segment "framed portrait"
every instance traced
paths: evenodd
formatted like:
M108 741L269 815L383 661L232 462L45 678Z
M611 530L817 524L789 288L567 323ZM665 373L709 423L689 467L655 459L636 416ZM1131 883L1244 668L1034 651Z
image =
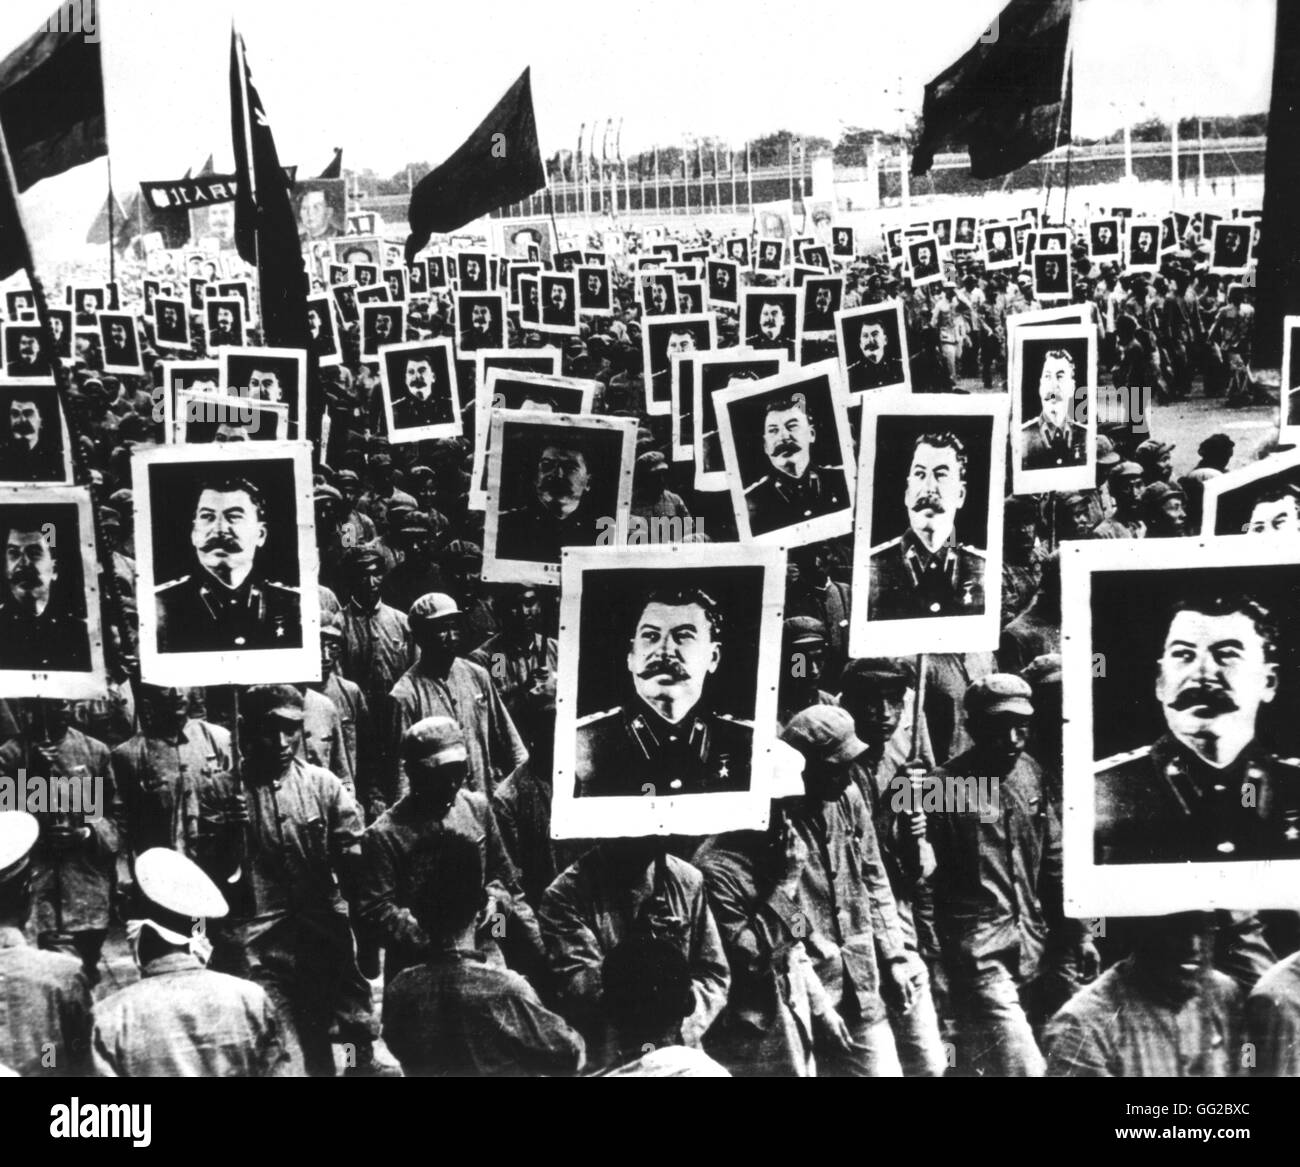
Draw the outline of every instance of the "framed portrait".
M1120 222L1116 217L1093 219L1088 226L1089 257L1095 262L1106 262L1119 263L1122 258L1122 239Z
M717 343L716 319L712 313L673 315L649 318L642 323L642 350L646 399L645 410L649 416L669 416L671 412L671 357L673 353L706 351L714 349Z
M752 268L752 263L750 249L750 241L748 237L736 236L726 240L723 246L723 254L727 260L734 263L741 268Z
M539 293L541 301L541 324L546 331L566 335L577 335L579 331L579 315L577 278L575 272L566 273L542 272L539 278Z
M382 398L389 441L395 443L457 437L463 432L454 356L450 337L381 346L379 353Z
M791 548L851 533L854 492L853 455L845 400L839 384L839 365L832 360L793 369L762 381L720 390L713 397L725 468L741 543L756 542Z
M578 294L578 310L580 315L590 315L607 316L613 312L613 299L610 269L604 266L589 265L583 264L575 270L576 283Z
M1224 275L1244 275L1250 268L1252 256L1252 240L1253 224L1247 220L1234 221L1221 221L1215 224L1212 245L1211 273Z
M1038 300L1048 303L1071 300L1073 296L1073 270L1068 253L1054 250L1040 250L1035 252L1032 261L1032 271L1035 295Z
M540 326L541 320L540 295L539 290L540 274L535 276L523 276L518 283L520 299L519 314L520 324L525 325L530 324Z
M67 367L75 364L73 344L74 322L72 310L63 308L49 308L48 313L51 333L55 344L55 353Z
M1011 225L1004 223L983 224L981 230L986 270L993 271L1019 267L1020 260Z
M540 274L541 268L539 264L515 262L511 264L508 274L509 282L509 302L512 307L519 307L521 303L520 294L521 280L526 277L536 278Z
M801 334L804 339L829 339L835 336L835 317L842 309L844 289L844 276L832 276L823 274L808 278L803 285L804 298Z
M457 351L459 355L483 349L498 349L506 347L506 331L505 324L506 310L504 293L471 293L459 292L455 298L455 314L457 325Z
M1149 273L1158 273L1160 266L1160 223L1148 220L1137 220L1126 223L1127 257L1126 269L1130 273L1144 272Z
M101 312L97 322L103 357L103 372L111 374L143 375L144 369L139 334L139 316L130 312Z
M706 263L707 300L710 307L720 307L735 308L739 303L740 281L740 265L733 260L719 259L709 259Z
M790 360L795 360L798 354L799 330L803 317L804 290L800 288L746 288L742 297L741 327L742 345L752 349L782 349Z
M764 237L759 239L755 268L758 272L779 273L784 266L785 241L778 237Z
M300 436L297 428L306 417L306 351L301 349L260 347L247 347L234 349L223 349L219 355L221 375L220 392L232 397L282 404L287 407L291 436Z
M446 257L439 255L425 257L424 263L427 273L427 287L430 292L450 289L450 279L447 267Z
M27 323L6 323L0 333L3 337L3 346L0 352L6 380L39 382L54 381L53 357L44 350L42 332L39 324Z
M310 442L294 441L177 445L135 450L133 457L141 671L145 682L158 685L261 684L320 680L319 603Z
M1203 489L1201 534L1205 536L1223 536L1243 534L1274 537L1293 541L1300 537L1300 450L1291 449L1259 460L1206 480ZM1291 544L1300 550L1300 542Z
M856 257L855 232L855 227L845 224L837 224L832 228L831 237L831 254L836 260L845 261L850 261Z
M571 415L530 409L493 410L487 459L488 485L484 542L483 578L489 581L558 586L562 551L565 547L616 547L627 543L637 425L634 418Z
M901 300L889 300L881 303L837 312L835 316L835 332L846 390L854 396L885 389L901 389L910 391L910 362Z
M491 292L488 260L487 253L480 251L463 250L456 253L455 264L458 288L462 292Z
M1015 334L1017 379L1012 394L1012 478L1014 495L1091 490L1096 486L1096 396L1098 373L1098 345L1096 328L1086 324L1056 324L1047 326L1018 329Z
M189 310L184 300L169 297L157 296L154 302L154 327L155 339L158 347L180 350L190 349L192 342L190 332Z
M912 283L919 288L943 280L942 258L937 238L933 234L908 241L906 248Z
M0 534L5 546L4 587L0 597L0 698L98 699L107 696L98 584L98 564L89 491L81 486L26 486L0 488Z
M694 486L697 491L722 492L729 489L715 397L722 390L738 386L747 388L783 372L790 362L783 349L760 350L728 349L697 356L692 369L693 394L689 421L683 417L683 435L693 449L695 471Z
M1229 908L1241 911L1291 908L1300 864L1297 794L1300 724L1294 716L1298 658L1293 646L1300 563L1283 540L1189 538L1074 541L1062 545L1062 700L1070 715L1064 726L1063 825L1065 910L1072 915L1148 915Z
M563 562L552 817L553 838L580 838L664 834L698 835L738 829L760 829L766 824L772 788L781 607L784 593L785 560L779 548L727 543L567 550ZM687 726L688 762L665 764L665 726Z
M31 383L0 381L0 424L3 428L3 440L0 444L0 486L28 483L43 485L72 485L73 468L69 435L57 388L51 379Z
M167 430L165 437L168 444L226 443L256 441L282 441L288 438L288 406L283 403L232 397L227 395L183 390L177 393L175 425Z
M206 300L203 309L206 326L206 343L209 351L226 347L239 347L245 345L245 321L243 300L238 297L214 297Z
M646 317L675 315L677 303L677 274L665 269L651 269L638 272L634 286L634 294Z
M320 368L335 366L341 364L342 357L331 298L327 295L314 295L307 298L308 352L315 357Z
M918 653L989 651L998 647L1001 592L1002 519L1007 423L1006 408L998 396L943 397L941 405L929 395L890 395L866 397L862 402L853 573L854 603L850 623L850 655L914 655ZM924 573L917 565L937 560L942 570Z
M404 304L380 303L364 303L359 305L361 316L361 356L376 362L380 348L386 345L402 343L406 337L405 324L406 312Z
M357 234L334 240L333 249L335 262L347 265L365 264L377 269L382 265L382 246L378 237L372 234Z

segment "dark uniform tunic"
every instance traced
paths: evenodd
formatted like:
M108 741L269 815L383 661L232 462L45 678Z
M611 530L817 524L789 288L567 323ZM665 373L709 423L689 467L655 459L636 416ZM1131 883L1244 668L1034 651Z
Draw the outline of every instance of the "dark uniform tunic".
M91 667L89 640L84 620L72 617L57 600L52 600L39 615L30 615L11 602L0 605L0 670L16 670L44 672L59 671L89 671Z
M891 357L878 361L872 361L864 357L849 363L847 370L850 390L855 392L900 384L904 379L901 358Z
M1096 862L1113 864L1182 861L1220 861L1300 858L1300 759L1281 759L1254 743L1233 764L1219 771L1207 765L1168 733L1151 746L1109 758L1099 764L1096 776Z
M801 478L795 478L775 471L766 475L746 490L752 535L759 535L848 508L850 504L843 468L839 466L810 466Z
M450 397L432 393L428 398L420 399L409 395L401 398L393 403L393 420L395 428L401 429L451 423L453 419Z
M499 516L497 544L497 558L559 563L561 557L561 548L567 546L595 546L603 528L599 525L595 507L585 500L567 516L557 519L535 506L527 506L506 511Z
M1022 467L1027 470L1049 469L1084 465L1087 460L1087 428L1067 420L1061 429L1053 429L1040 416L1022 425Z
M301 600L296 589L251 576L237 589L227 589L205 573L197 573L160 586L156 591L159 652L195 652L269 648L297 648L302 646Z
M985 606L985 555L977 549L957 543L954 535L931 556L910 528L905 534L873 549L870 554L871 577L868 604L869 619L880 620L950 615L981 615Z
M634 708L621 707L579 720L576 753L576 797L603 796L638 796L649 793L644 788L652 785L654 796L662 797L692 793L742 791L749 789L753 743L752 725L723 715L697 710L672 726L639 701Z

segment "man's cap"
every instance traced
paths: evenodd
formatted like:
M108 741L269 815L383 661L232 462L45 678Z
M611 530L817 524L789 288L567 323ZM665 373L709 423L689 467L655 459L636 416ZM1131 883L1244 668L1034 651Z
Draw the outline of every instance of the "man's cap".
M459 761L467 761L468 755L463 732L458 722L449 717L433 716L416 722L403 735L401 743L402 756L408 762L418 762L427 767L435 767Z
M1185 500L1186 496L1182 488L1165 482L1157 482L1147 487L1142 496L1142 505L1149 511L1157 511L1163 508L1164 504L1172 497L1177 497Z
M1140 463L1154 462L1176 448L1174 444L1161 442L1155 439L1147 439L1138 446L1135 452L1135 456Z
M1137 463L1129 461L1122 461L1109 472L1108 481L1123 477L1143 477L1143 467Z
M135 875L138 892L151 904L179 917L214 919L225 917L229 910L226 900L219 888L197 864L182 854L169 848L158 847L147 850L136 859Z
M347 549L342 557L341 564L345 570L357 569L373 562L383 566L386 562L383 553L375 543L364 543L355 545Z
M342 495L337 489L325 483L320 483L315 486L313 496L315 500L328 499L337 502L342 502Z
M643 474L667 470L667 461L664 454L657 450L650 450L638 456L636 460L636 471Z
M277 717L287 720L303 721L304 715L304 698L295 686L287 684L253 686L247 689L244 702L245 715L254 718Z
M39 822L34 816L24 811L13 810L0 813L0 884L7 883L21 876L29 867L31 854L39 835Z
M1026 681L1014 674L993 673L973 682L967 690L964 700L965 711L970 715L1013 714L1028 717L1033 715L1032 690Z
M464 561L481 560L483 554L482 549L479 545L467 540L456 539L450 542L446 548L446 558L450 561Z
M1203 456L1217 454L1230 455L1235 449L1235 442L1227 435L1223 433L1214 433L1202 441L1198 448L1198 453Z
M1095 441L1096 465L1107 467L1117 465L1122 460L1110 438L1103 434L1098 434Z
M795 715L780 735L780 739L800 751L805 757L814 758L826 763L837 764L848 762L866 752L867 746L857 737L852 716L845 709L832 705L818 705L804 709Z
M1004 523L1020 523L1037 520L1038 514L1037 503L1031 496L1017 495L1006 499L1004 506Z
M414 602L409 610L408 619L412 624L432 622L447 617L460 614L460 610L455 599L449 594L432 592L423 595Z
M1062 681L1062 659L1059 653L1048 653L1037 656L1021 670L1020 677L1035 689L1044 685L1060 685Z
M359 477L355 471L345 469L338 471L335 475L335 483L341 483L358 484L360 480Z
M806 644L813 640L826 640L826 626L814 616L792 616L781 627L782 637L787 644Z
M857 658L850 660L841 672L840 687L842 692L846 692L852 688L865 685L892 688L906 687L912 680L911 674L898 659L885 657L875 658Z

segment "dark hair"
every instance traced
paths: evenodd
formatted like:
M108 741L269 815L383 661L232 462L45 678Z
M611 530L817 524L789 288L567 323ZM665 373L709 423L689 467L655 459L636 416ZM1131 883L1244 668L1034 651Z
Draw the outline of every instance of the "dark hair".
M1064 360L1070 365L1072 372L1075 368L1075 362L1073 356L1066 350L1061 348L1057 348L1048 351L1044 357L1044 364L1049 360Z
M248 495L256 510L258 521L264 520L265 504L261 491L246 478L234 476L226 477L205 479L201 481L195 496L195 509L197 510L198 502L204 492L209 490L219 493L229 493L244 492Z
M1288 498L1295 505L1298 515L1300 515L1300 487L1290 483L1283 482L1269 485L1263 488L1252 500L1252 510L1255 506L1265 503L1278 502Z
M957 460L961 481L965 482L967 475L967 456L964 445L959 437L950 431L927 431L916 438L913 446L912 457L922 445L927 445L933 448L948 448L953 450Z
M1277 656L1278 632L1276 620L1269 610L1253 598L1240 593L1215 593L1202 598L1189 598L1178 601L1171 608L1165 624L1166 637L1175 617L1182 612L1188 611L1216 617L1240 613L1248 616L1263 643L1265 661L1276 664Z
M717 642L721 641L723 630L722 615L715 600L700 588L694 587L666 587L651 589L637 609L635 621L639 622L640 617L648 606L655 603L672 606L698 605L704 610L712 639ZM635 637L636 622L631 631Z
M430 837L417 851L413 865L413 910L418 921L427 934L435 940L449 938L472 923L484 902L484 868L478 845L467 837L452 831L442 831Z
M764 406L764 417L773 412L783 412L797 410L809 418L809 412L805 395L801 393L788 393L769 399Z
M602 1003L609 1022L625 1033L656 1038L665 1031L677 1026L694 1008L688 962L682 951L664 938L630 937L615 946L604 960L602 968Z

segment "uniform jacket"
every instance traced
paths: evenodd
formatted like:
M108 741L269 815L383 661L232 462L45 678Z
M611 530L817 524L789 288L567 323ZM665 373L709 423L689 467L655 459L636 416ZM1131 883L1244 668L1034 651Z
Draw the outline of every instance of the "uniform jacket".
M881 620L948 615L981 615L985 605L985 555L977 549L957 543L954 534L933 556L929 555L910 528L905 534L870 551L870 588L868 598L868 619Z
M19 929L4 927L0 929L0 1063L24 1077L74 1077L88 1074L91 1021L91 995L80 959L68 955L29 947Z
M227 589L200 572L157 587L156 591L159 652L201 652L264 648L295 648L303 646L301 603L298 590L252 576L236 590Z

